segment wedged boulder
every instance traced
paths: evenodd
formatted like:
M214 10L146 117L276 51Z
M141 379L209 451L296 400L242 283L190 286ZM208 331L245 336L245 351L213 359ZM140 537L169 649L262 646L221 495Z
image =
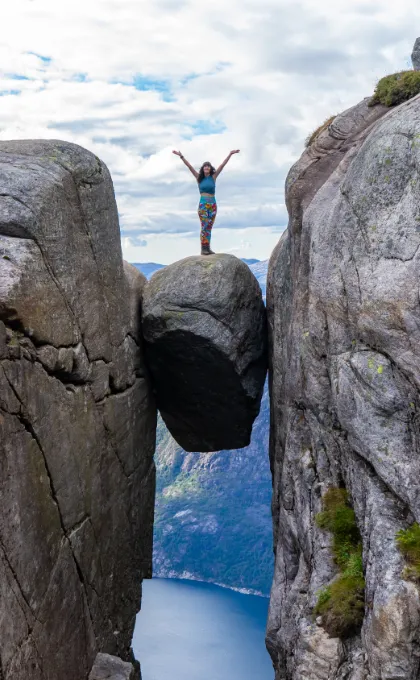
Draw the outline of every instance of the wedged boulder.
M142 317L146 354L154 385L158 407L167 426L178 443L187 451L206 452L224 449L237 449L249 444L253 422L259 411L266 370L266 317L260 286L247 265L234 256L220 254L204 257L188 257L154 274L144 289Z
M100 649L128 660L136 613L139 607L142 577L151 577L154 487L155 404L144 367L139 328L141 291L146 279L127 264L124 272L116 205L110 175L105 165L96 156L76 145L57 141L0 142L0 641L0 675L3 680L85 680Z

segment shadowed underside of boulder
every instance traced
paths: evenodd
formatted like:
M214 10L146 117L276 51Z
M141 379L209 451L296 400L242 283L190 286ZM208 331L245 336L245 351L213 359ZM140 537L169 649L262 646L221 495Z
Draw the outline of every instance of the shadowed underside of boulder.
M141 578L151 576L156 411L143 364L139 319L141 290L146 280L130 265L123 267L116 205L109 171L93 154L75 145L57 141L0 142L0 641L1 680L86 680L98 650L129 659L133 627L140 600Z
M158 407L172 435L185 450L206 452L224 449L237 449L249 444L253 422L259 411L266 370L266 333L265 310L259 285L246 264L231 255L215 255L204 257L188 257L154 274L144 289L143 302L143 326L148 365L152 375Z

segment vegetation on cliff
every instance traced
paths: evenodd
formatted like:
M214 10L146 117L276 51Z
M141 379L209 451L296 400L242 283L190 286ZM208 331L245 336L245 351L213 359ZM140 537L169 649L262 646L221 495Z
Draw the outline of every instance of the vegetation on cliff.
M416 581L420 581L420 526L416 521L412 526L404 530L400 530L397 534L396 539L397 544L401 552L407 561L407 565L403 573L404 578Z
M373 106L377 104L382 104L389 107L396 106L420 93L420 71L408 70L389 75L379 80L374 93L368 105Z
M323 511L317 514L316 521L318 527L332 533L332 550L334 561L341 572L334 581L320 592L313 614L322 616L322 624L325 630L333 637L346 638L358 632L363 621L364 609L364 588L365 584L363 572L361 538L357 525L354 510L350 507L347 491L342 488L330 488L323 498Z
M328 127L336 117L336 115L332 115L332 116L328 118L309 135L308 136L305 141L305 146L308 147L312 144L319 135L323 131L328 128Z

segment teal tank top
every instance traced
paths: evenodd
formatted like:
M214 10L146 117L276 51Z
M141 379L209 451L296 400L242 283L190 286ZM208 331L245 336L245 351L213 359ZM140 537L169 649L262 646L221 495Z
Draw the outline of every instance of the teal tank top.
M209 177L204 177L202 181L199 184L199 189L200 193L206 193L210 194L215 195L215 181L213 177L211 176L207 176Z

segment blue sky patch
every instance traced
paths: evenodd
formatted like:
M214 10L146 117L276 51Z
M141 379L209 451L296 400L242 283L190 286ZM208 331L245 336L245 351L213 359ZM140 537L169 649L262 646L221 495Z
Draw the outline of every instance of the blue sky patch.
M45 64L49 64L51 61L51 57L46 56L30 51L26 53L35 56L39 59Z
M140 91L153 91L159 93L164 101L169 102L175 101L170 83L170 81L166 79L157 79L137 74L130 80L111 80L110 82L114 84L121 84L131 86Z
M162 79L136 74L131 81L111 81L133 86L140 91L153 91L159 93L163 101L170 102L174 102L176 99L173 92L173 88L176 82L177 87L183 87L187 86L189 82L200 77L213 75L221 71L231 64L229 62L218 62L212 70L204 73L192 72L187 74L178 80L168 78Z
M167 80L162 80L150 78L138 75L133 78L133 83L136 89L143 91L147 91L152 90L162 92L168 91L170 88Z
M174 101L174 96L173 96L170 84L168 80L151 78L139 75L136 75L133 79L133 84L136 89L140 91L154 91L159 93L164 101Z
M4 90L0 91L0 96L15 95L19 95L21 92L21 90L18 90L12 89L10 90Z
M222 133L227 129L226 125L219 121L207 120L198 120L193 123L185 123L191 129L191 133L185 133L181 135L184 139L191 139L195 136L200 135L207 135L218 134Z
M83 72L75 74L72 76L72 80L76 82L87 82L88 78L88 77L87 73L81 73Z
M20 81L26 80L30 80L30 78L26 76L24 76L20 74L10 73L6 73L5 76L7 78L15 80L22 80Z
M185 76L178 81L180 86L185 86L191 81L200 77L211 76L221 72L226 68L232 64L229 62L218 62L213 69L207 72L193 72Z

